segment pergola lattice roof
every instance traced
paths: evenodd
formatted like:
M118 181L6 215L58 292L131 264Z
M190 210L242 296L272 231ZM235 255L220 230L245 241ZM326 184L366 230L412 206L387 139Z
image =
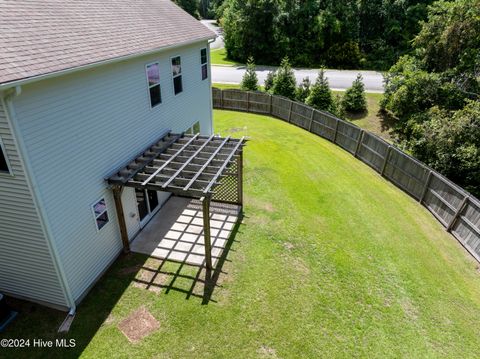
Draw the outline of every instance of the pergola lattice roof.
M173 134L169 132L163 136L130 163L108 179L109 184L170 192L179 195L197 198L214 195L214 188L221 184L222 178L226 176L227 169L234 164L241 153L245 142L245 138L235 139L229 137L209 136L178 134Z

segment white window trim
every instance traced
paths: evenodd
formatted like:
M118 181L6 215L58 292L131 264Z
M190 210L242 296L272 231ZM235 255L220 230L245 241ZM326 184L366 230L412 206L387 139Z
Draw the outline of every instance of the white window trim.
M182 64L182 60L181 55L175 55L170 58L170 64L172 83L173 92L174 96L176 96L180 95L184 92L184 88L183 77L182 78L182 91L176 94L175 91L174 79L177 77L181 77L183 74ZM180 63L181 69L180 74L178 74L174 76L173 73L173 68L172 59L179 57L180 59Z
M208 53L208 49L206 47L200 49L200 59L201 75L203 78L203 66L206 65L207 65L207 77L203 79L202 77L202 81L203 81L207 80L210 76L208 67L209 59ZM202 61L202 55L201 55L203 50L205 50L206 56L206 61L204 64Z
M2 138L0 136L0 150L2 153L4 158L7 165L8 172L0 170L0 176L9 177L13 177L13 169L9 160Z
M147 87L147 98L150 105L150 109L153 109L159 106L163 103L161 83L160 63L159 61L155 61L150 63L145 64L145 75ZM148 66L153 65L157 63L159 70L159 80L158 84L154 85L150 85L149 83L148 74ZM161 99L159 103L153 106L152 107L152 103L150 95L150 88L159 85L160 87L160 95Z
M110 215L109 214L108 205L105 196L103 196L99 198L95 202L90 205L93 216L95 228L96 228L97 232L99 232L108 225L111 221ZM101 228L98 228L98 225L97 220L102 214L107 213L108 218L108 222ZM95 205L99 203L102 200L106 201L105 202L105 210L99 214L97 215L95 212Z

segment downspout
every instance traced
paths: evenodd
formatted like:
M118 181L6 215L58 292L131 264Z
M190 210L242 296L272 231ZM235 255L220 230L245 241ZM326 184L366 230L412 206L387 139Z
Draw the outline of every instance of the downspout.
M15 145L19 152L24 170L27 183L32 193L32 197L35 205L37 214L39 218L46 241L53 263L56 273L60 280L61 286L69 308L68 317L73 318L76 311L76 305L73 297L56 247L53 241L53 236L50 228L46 220L46 215L41 205L42 203L37 192L37 185L35 179L32 175L32 169L26 155L27 151L20 134L13 103L13 98L19 96L22 90L20 86L16 86L13 90L1 94L0 99L6 111L7 121L13 133L13 138Z
M211 39L207 42L208 52L207 50L208 56L208 61L209 81L209 87L210 107L210 118L211 134L215 133L214 132L213 123L213 106L212 85L212 73L211 69L210 50L210 44L214 42L215 38Z

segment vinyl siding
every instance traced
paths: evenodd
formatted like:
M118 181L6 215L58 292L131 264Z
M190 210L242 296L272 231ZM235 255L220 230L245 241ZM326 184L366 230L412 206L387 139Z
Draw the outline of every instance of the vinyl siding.
M200 49L207 46L207 42L118 63L102 66L23 87L21 95L15 99L16 115L43 206L74 300L78 300L119 253L122 246L111 191L106 188L104 178L136 156L141 151L159 137L166 128L176 132L185 130L195 122L200 120L202 132L206 134L211 133L211 103L210 80L201 81ZM145 65L154 62L160 63L162 103L151 110L145 70ZM110 221L101 231L97 231L92 212L91 205L102 197L106 199ZM170 58L179 54L182 60L183 93L174 96Z
M13 134L7 118L3 100L0 100L0 140L3 144L13 175L0 174L0 292L63 308L68 307L46 240L36 209L30 188L26 179L23 165L16 147Z

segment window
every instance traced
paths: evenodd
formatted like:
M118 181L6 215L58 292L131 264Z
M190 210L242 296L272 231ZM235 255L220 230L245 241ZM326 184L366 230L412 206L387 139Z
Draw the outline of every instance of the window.
M182 79L181 64L181 60L180 55L176 57L172 58L171 63L172 61L172 72L173 78L174 90L175 96L183 91Z
M93 205L92 207L96 221L97 229L100 230L109 222L109 218L108 216L106 203L104 198L102 198Z
M5 153L1 140L0 141L0 173L10 173L9 167L7 161Z
M202 80L204 80L208 78L208 66L207 49L205 48L203 49L201 49L201 70Z
M200 122L197 121L193 126L186 130L185 133L188 134L195 134L200 133Z
M151 107L154 107L162 102L161 97L160 79L159 68L159 63L154 63L146 66L147 77L149 90Z

